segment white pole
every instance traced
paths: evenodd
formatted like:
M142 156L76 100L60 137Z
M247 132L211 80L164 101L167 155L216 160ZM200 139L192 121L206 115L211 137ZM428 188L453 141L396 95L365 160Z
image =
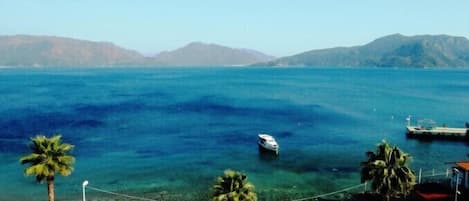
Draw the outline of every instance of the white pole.
M364 189L364 193L366 193L367 189L367 182L365 180Z
M448 178L449 174L449 169L447 167L446 172L446 178Z
M422 183L421 182L421 178L422 170L420 167L419 172L418 184Z
M455 168L453 170L455 171L456 175L456 180L455 195L455 201L457 201L459 190L458 192L459 178L459 170Z
M88 185L88 181L86 179L82 184L83 199L83 201L86 201L85 190L86 186Z

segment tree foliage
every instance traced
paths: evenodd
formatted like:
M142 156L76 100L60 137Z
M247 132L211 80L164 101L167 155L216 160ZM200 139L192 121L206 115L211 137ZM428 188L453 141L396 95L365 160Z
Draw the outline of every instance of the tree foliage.
M254 190L254 185L247 181L247 176L243 173L231 170L225 170L224 175L216 178L216 184L212 186L213 193L212 197L212 201L257 201L257 196Z
M42 182L47 179L48 184L49 200L54 200L53 189L53 182L55 174L60 174L64 176L67 176L71 174L73 170L73 164L75 160L73 156L69 155L69 153L73 148L73 146L69 144L61 142L61 135L56 135L50 138L43 135L39 135L31 139L31 143L30 147L31 153L27 155L20 158L20 164L27 164L31 165L24 170L25 175L32 175L36 176L36 182Z
M415 180L416 178L414 172L407 166L411 158L409 154L405 153L395 146L391 147L387 142L383 141L382 143L378 144L376 152L366 152L368 160L361 163L362 168L361 173L361 182L371 181L372 190L382 195L387 201L392 197L397 197L402 195L406 196L412 189L415 184Z

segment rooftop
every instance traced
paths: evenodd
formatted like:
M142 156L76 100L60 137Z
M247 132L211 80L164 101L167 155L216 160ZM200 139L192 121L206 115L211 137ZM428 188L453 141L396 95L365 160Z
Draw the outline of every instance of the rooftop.
M462 162L457 162L456 165L464 170L468 171L469 169L469 161L460 161Z

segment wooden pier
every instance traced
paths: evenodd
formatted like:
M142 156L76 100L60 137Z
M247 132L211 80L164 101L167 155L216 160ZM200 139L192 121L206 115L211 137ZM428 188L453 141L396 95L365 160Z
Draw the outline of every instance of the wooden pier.
M411 126L410 121L410 115L407 119L406 133L409 137L424 138L431 138L454 139L464 139L469 140L469 130L466 123L466 128L454 128L443 126L440 127L431 125L436 123L432 120L424 119L426 120L420 120L418 126Z
M460 137L467 137L468 135L468 129L466 128L459 128L439 127L426 128L420 127L412 126L408 126L406 127L407 131L407 135L422 135L439 136Z

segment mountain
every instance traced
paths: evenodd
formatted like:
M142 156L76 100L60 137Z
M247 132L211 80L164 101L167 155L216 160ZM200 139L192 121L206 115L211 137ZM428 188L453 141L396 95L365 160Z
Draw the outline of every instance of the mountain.
M38 36L17 35L13 36L0 36L0 66L54 66L58 67L107 66L212 66L245 65L272 60L273 58L257 51L246 49L235 49L214 44L192 43L182 48L172 51L163 52L153 57L147 57L133 50L130 50L120 47L108 42L97 42L60 37L52 36Z
M111 66L140 63L144 57L139 53L135 51L125 49L108 42L94 42L61 37L49 36L37 36L18 35L14 36L0 36L0 66Z
M247 49L239 49L231 48L215 44L209 44L198 42L193 42L181 48L171 51L162 52L153 58L153 63L172 66L217 66L240 65L246 65L261 62L265 62L274 59L274 57L266 55L258 51Z
M445 35L428 35L406 36L399 34L395 34L379 38L363 46L345 47L340 47L316 50L309 51L291 56L281 58L268 62L255 64L255 65L272 66L308 66L359 67L469 67L469 40L463 37L457 37Z

